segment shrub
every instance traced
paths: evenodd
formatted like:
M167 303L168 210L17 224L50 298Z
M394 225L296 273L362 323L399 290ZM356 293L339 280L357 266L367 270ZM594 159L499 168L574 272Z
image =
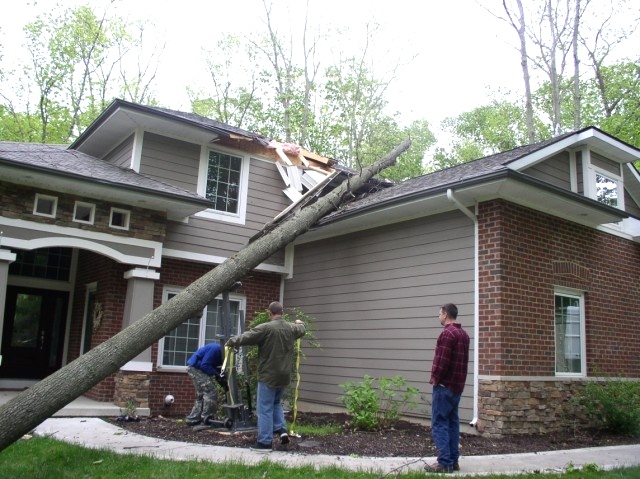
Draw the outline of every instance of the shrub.
M584 409L589 419L595 424L622 435L640 435L640 382L636 382L613 379L606 381L590 382L586 384L583 390L578 396L579 403Z
M388 427L400 418L400 410L414 409L417 405L416 399L419 395L419 390L408 385L407 380L399 375L392 378L381 377L377 380L378 388L374 387L374 378L366 374L361 383L351 382L340 385L346 392L340 398L352 419L352 424L356 428L368 431Z

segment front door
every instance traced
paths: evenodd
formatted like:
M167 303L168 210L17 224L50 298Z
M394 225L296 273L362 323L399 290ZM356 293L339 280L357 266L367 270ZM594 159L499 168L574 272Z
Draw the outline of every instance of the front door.
M2 362L0 366L0 378L42 379L61 367L63 350L65 325L69 294L65 292L23 287L7 286L7 292L2 343Z

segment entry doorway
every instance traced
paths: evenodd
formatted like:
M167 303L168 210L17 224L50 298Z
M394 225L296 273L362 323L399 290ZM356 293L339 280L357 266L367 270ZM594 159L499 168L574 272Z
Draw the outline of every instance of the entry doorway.
M42 379L59 369L62 365L65 327L69 297L69 292L15 286L8 286L7 290L2 343L2 363L0 367L0 378Z

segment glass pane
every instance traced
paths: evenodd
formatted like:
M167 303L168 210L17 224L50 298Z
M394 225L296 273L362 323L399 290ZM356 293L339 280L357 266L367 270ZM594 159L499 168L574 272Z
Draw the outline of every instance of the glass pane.
M598 173L596 176L596 197L598 201L611 206L618 207L618 185L617 181Z
M234 213L238 213L238 202L240 190L239 186L241 174L242 159L240 158L214 151L210 151L205 196L214 203L214 209L221 211Z
M16 250L17 255L16 261L10 264L9 269L9 274L18 276L35 277L63 281L68 281L70 276L72 250L68 248L44 248L32 251Z
M43 298L39 295L23 294L17 294L16 307L11 338L11 346L18 348L36 348L38 344L39 329Z
M556 295L555 300L555 335L556 357L556 371L562 373L581 373L581 325L580 302L579 298Z
M205 343L217 342L224 337L223 325L222 323L223 311L222 313L223 302L221 299L217 299L208 304L206 310L205 339ZM231 322L231 331L229 332L229 336L233 336L238 334L238 323L240 316L240 302L235 300L230 300L229 302Z
M195 317L187 320L168 334L164 339L163 355L162 364L166 366L184 366L188 357L197 349L200 326L200 317Z

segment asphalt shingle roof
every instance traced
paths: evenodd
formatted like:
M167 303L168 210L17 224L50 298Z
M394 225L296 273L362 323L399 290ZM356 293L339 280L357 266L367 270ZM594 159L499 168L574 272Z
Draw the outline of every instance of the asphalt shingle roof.
M362 209L373 207L379 204L400 200L405 197L447 187L453 185L471 181L478 178L507 169L508 164L535 152L561 140L574 133L569 133L531 145L527 145L441 170L406 180L405 181L383 189L378 189L371 193L360 195L350 202L343 205L340 209L324 218L324 220L336 218L348 212L353 213Z
M164 196L172 196L176 199L206 203L208 201L197 194L141 174L129 169L120 167L77 151L68 149L61 145L7 142L0 142L0 163L11 164L64 176L77 178L90 182L100 183L140 190L144 190L146 193Z

